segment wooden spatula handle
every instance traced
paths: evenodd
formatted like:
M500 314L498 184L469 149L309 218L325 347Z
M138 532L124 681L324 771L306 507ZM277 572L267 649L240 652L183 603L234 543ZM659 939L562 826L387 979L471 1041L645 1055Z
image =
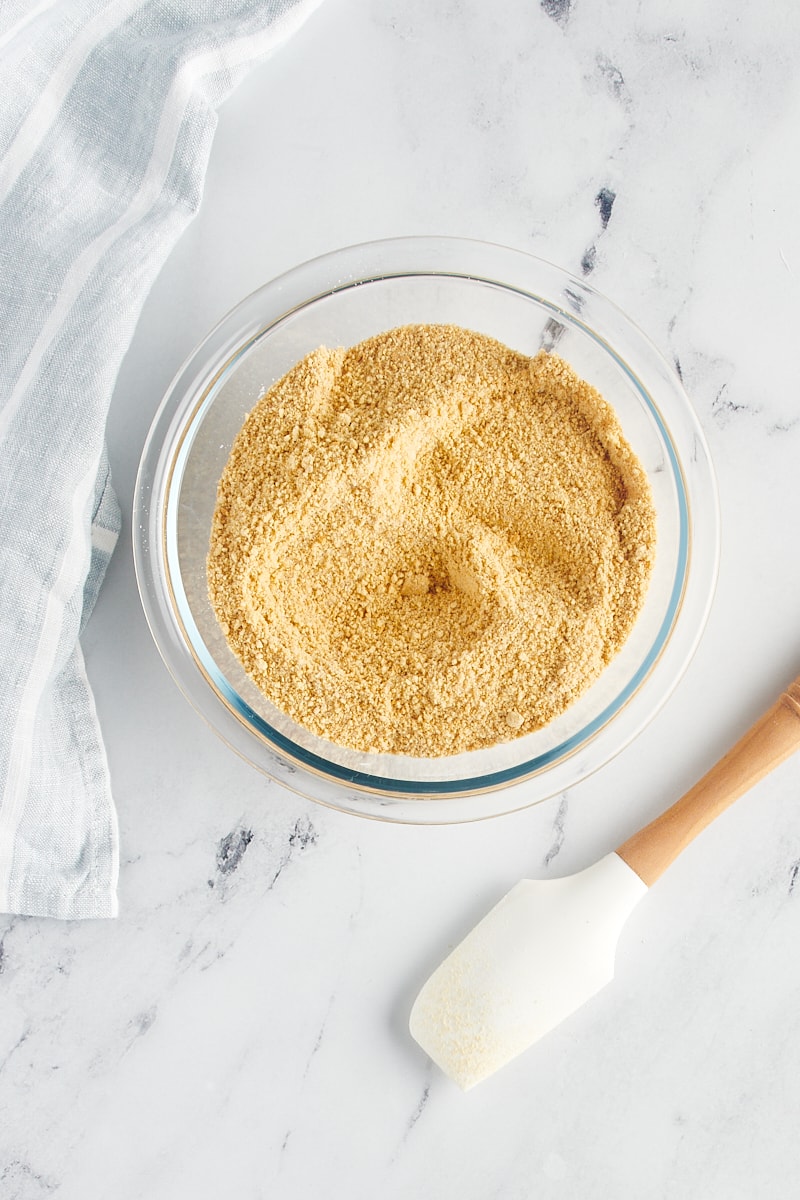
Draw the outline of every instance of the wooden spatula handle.
M675 804L619 847L617 853L649 887L655 882L683 849L709 824L731 804L800 747L800 677L798 677L772 706L723 758Z

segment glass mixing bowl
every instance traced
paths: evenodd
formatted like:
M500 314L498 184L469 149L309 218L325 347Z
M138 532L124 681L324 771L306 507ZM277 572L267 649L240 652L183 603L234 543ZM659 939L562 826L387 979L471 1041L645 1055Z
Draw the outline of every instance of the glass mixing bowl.
M266 774L307 797L353 814L414 823L441 823L482 818L523 808L572 786L615 756L658 711L684 672L704 628L716 580L719 540L718 502L713 471L702 430L677 378L653 345L613 303L561 269L523 253L494 245L448 238L406 238L348 247L301 265L251 294L220 322L182 367L158 410L144 448L137 482L133 527L136 572L145 613L160 652L184 694L229 745ZM645 605L625 645L593 686L559 718L537 732L501 744L449 757L420 758L356 752L319 738L290 720L261 694L229 649L206 595L206 559L217 485L234 438L257 399L296 362L318 346L348 346L380 332L407 323L453 323L490 335L525 354L554 349L607 398L649 476L657 514L656 562Z

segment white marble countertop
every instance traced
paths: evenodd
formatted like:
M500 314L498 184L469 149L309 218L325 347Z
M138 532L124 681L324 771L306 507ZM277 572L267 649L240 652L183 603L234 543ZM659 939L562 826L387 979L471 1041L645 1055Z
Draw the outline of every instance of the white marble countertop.
M128 522L136 466L149 422L171 377L194 343L243 295L293 264L348 243L401 234L456 234L509 244L581 272L632 315L679 368L710 443L719 478L723 524L722 566L711 619L697 655L666 708L625 753L567 795L494 822L443 828L394 827L323 810L262 778L212 735L176 690L150 638L135 591L128 524L85 639L122 827L120 919L86 924L0 917L0 1197L163 1200L337 1197L734 1199L796 1195L800 1173L800 834L800 760L789 761L694 842L633 913L620 944L615 983L529 1052L466 1096L432 1066L406 1032L410 1001L441 955L521 876L567 874L606 852L674 800L719 756L800 669L798 533L800 225L797 221L800 15L788 0L763 8L737 0L661 5L560 0L445 3L327 0L281 52L253 73L222 110L202 209L156 283L120 378L108 429L113 471Z

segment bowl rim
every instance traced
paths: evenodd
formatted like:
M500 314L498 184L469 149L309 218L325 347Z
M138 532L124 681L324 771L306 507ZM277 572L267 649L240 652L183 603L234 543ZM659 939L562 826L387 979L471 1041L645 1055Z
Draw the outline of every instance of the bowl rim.
M134 495L134 565L144 611L157 647L185 696L225 741L259 769L303 795L344 811L414 823L449 823L516 811L553 795L593 773L623 750L659 711L682 677L701 637L711 607L719 563L719 501L712 462L699 420L678 378L651 340L612 300L562 268L520 250L462 238L410 237L363 243L326 253L288 270L239 301L201 341L176 374L155 415L143 448ZM456 277L517 292L549 311L555 324L577 327L606 352L629 379L656 424L676 485L679 521L679 550L671 596L653 643L621 691L587 725L529 761L469 778L427 781L388 778L355 770L319 756L278 731L250 707L223 675L203 641L175 570L177 505L169 502L198 425L219 384L254 343L296 311L332 294L369 283L412 275ZM666 389L658 405L624 356L580 315L588 301L644 362L646 371ZM561 305L523 281L537 274L560 288ZM575 761L580 752L601 741L605 743L596 761ZM648 687L647 703L633 715L631 701ZM677 406L668 423L661 411L664 397ZM691 462L694 486L688 485L681 455ZM703 543L703 559L694 562L698 533ZM520 286L507 281L508 275L518 275ZM690 504L690 495L699 490L698 502ZM206 692L194 685L202 678Z

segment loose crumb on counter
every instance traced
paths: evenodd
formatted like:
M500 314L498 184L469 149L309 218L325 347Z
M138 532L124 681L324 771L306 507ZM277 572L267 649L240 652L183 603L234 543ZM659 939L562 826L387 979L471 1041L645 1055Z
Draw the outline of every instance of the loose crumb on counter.
M555 354L542 352L531 359L486 336L450 325L409 325L380 334L347 350L319 348L293 367L253 408L236 439L218 487L208 560L209 598L230 646L263 694L297 723L338 745L358 750L429 757L455 754L526 735L553 720L586 691L623 644L642 607L654 558L655 516L648 480L607 401Z

